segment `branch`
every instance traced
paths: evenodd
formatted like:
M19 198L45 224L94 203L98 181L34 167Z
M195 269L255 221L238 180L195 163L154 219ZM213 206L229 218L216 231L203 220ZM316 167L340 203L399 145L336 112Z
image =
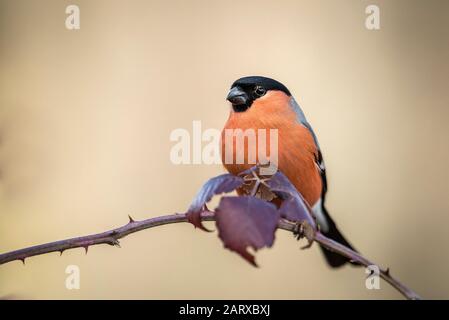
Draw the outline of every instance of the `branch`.
M148 219L140 221L135 221L129 216L129 223L121 227L104 232L86 236L57 241L0 254L0 265L17 260L21 260L24 264L26 258L53 252L59 252L62 254L66 249L81 248L85 248L87 254L88 247L93 245L106 244L116 246L120 246L118 240L130 234L146 229L158 226L175 223L188 222L186 214L172 214ZM315 236L314 240L327 248L340 254L366 267L375 264L352 250L328 238L318 231ZM418 295L410 289L391 276L389 269L384 270L380 268L380 276L408 299L421 299ZM278 228L295 233L297 232L297 224L289 222L285 220L280 220L278 224ZM201 214L201 221L215 221L214 213L210 211L206 211Z
M186 214L172 214L148 219L140 221L135 221L130 215L128 224L121 227L104 232L85 236L67 239L48 243L34 246L2 254L0 254L0 265L16 260L20 260L25 264L25 259L33 256L40 255L52 252L59 252L62 254L66 249L80 248L84 248L87 254L88 248L93 245L107 244L120 247L119 239L136 232L146 229L162 225L184 222L188 222ZM201 217L203 221L214 221L214 213L208 211L202 213Z
M325 236L317 231L317 233L314 240L319 243L323 246L330 250L334 251L366 267L376 265L376 264L370 261L358 253ZM405 297L410 300L420 300L421 298L419 295L393 277L391 276L389 268L385 269L379 268L381 278L382 278L397 290Z

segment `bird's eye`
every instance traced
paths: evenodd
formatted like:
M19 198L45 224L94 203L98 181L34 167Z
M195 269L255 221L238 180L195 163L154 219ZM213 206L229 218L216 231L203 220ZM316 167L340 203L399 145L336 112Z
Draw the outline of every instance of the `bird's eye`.
M256 96L260 97L264 95L265 95L266 91L264 87L260 86L257 86L254 90L254 92Z

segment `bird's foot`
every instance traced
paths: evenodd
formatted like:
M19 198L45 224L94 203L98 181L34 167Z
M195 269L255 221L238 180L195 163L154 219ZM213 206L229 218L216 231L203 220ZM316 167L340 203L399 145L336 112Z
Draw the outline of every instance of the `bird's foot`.
M306 246L301 247L301 249L306 249L311 247L313 243L313 241L315 237L315 229L306 221L299 221L297 222L296 222L293 230L293 234L297 240L299 240L303 238L306 238L308 242Z

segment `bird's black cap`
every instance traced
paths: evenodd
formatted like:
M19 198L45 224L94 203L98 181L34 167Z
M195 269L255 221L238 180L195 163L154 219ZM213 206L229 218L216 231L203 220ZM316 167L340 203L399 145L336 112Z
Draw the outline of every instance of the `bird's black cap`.
M289 90L281 83L273 79L267 77L259 76L246 76L248 77L244 77L237 80L232 84L231 88L238 86L245 88L257 86L261 86L267 90L267 91L272 90L278 90L283 92L289 96L291 96L291 94Z

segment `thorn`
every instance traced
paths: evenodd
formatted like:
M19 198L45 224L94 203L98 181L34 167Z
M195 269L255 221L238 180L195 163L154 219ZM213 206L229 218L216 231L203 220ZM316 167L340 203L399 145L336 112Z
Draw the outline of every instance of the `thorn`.
M112 238L114 239L111 239L110 245L117 246L119 248L121 248L119 240Z
M25 258L19 258L19 260L21 260L24 266L25 264Z
M62 255L64 251L65 250L60 250L59 253L60 251L60 256L62 256Z
M89 246L84 246L85 252L86 256L87 255Z
M129 222L130 223L132 223L136 221L129 215L128 214Z
M385 270L385 274L388 276L390 276L390 268L389 267Z

